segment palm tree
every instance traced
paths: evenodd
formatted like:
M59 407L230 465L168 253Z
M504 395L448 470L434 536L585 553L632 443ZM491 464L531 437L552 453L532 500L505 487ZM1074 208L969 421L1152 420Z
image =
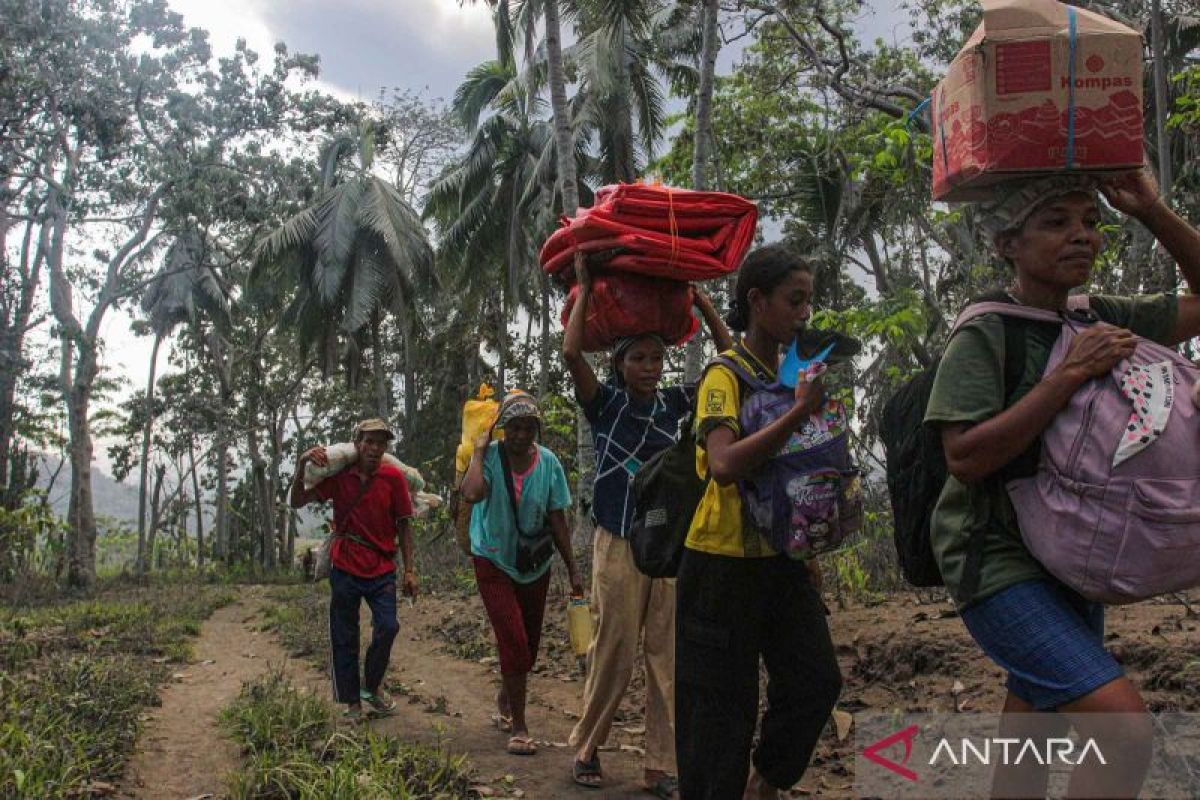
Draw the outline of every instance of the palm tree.
M440 251L448 269L456 273L457 297L474 296L478 307L490 305L495 325L495 342L500 355L500 384L504 384L508 348L507 323L516 307L523 306L540 315L542 334L542 383L547 383L549 354L547 345L550 325L549 290L534 258L535 246L553 228L552 197L557 163L553 127L539 114L543 107L527 78L519 77L512 61L494 60L473 68L457 92L452 108L467 130L474 134L466 154L432 186L423 215L437 222L440 233ZM489 265L501 274L505 291L497 295L490 291L495 282L480 278L481 265ZM540 292L528 291L532 269L538 274Z
M397 311L406 330L413 331L420 314L419 297L437 284L432 248L420 219L392 184L373 174L374 134L368 123L356 134L336 137L321 149L319 194L314 204L289 219L259 244L250 281L258 286L288 283L296 290L282 320L299 328L302 349L307 351L319 343L325 374L332 371L340 339L356 362L364 331L369 326L376 391L376 412L385 417L389 410L388 389L383 373L379 328L387 311ZM345 177L338 171L346 155L357 149L358 160ZM355 371L348 372L352 383Z
M693 189L704 190L708 188L708 177L709 155L712 145L712 102L715 79L715 65L719 47L718 32L719 0L702 0L701 11L702 20L699 81L695 107L695 125L692 172ZM703 343L698 336L687 344L685 362L685 381L692 383L699 379L703 365Z
M195 231L189 229L178 236L168 250L158 272L147 286L141 302L142 309L148 314L150 328L155 335L143 405L143 422L139 488L138 541L136 572L139 576L144 574L146 567L146 513L150 440L155 419L154 394L158 354L161 343L178 325L187 322L197 322L202 314L221 324L227 319L229 310L229 294L214 270L205 261L201 239Z
M580 71L581 126L586 135L594 135L598 143L604 182L635 181L641 168L649 161L666 128L664 80L678 96L691 96L697 90L697 72L694 63L699 47L700 31L694 9L689 5L650 0L586 0L580 3L577 28L580 39L570 51L570 57Z

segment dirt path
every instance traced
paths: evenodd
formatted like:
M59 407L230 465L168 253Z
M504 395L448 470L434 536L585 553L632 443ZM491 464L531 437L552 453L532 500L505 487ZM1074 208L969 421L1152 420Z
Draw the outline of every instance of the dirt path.
M486 796L536 798L646 798L640 787L642 726L640 712L643 691L638 674L620 710L609 747L601 752L607 782L601 791L579 788L570 781L572 750L565 745L580 705L582 678L566 650L566 637L552 600L538 671L531 677L528 722L541 751L533 757L509 756L504 749L507 737L491 724L499 677L478 597L423 596L415 607L400 605L401 633L394 646L387 685L400 704L395 716L371 722L373 729L407 739L439 744L468 757ZM203 626L193 660L164 691L162 707L153 712L126 781L130 797L193 798L223 793L225 773L238 767L237 752L216 724L217 713L234 699L242 683L264 673L272 664L285 664L295 683L321 694L328 693L327 677L307 663L289 659L271 635L258 632L263 590L246 587L242 601L219 611ZM835 612L831 622L846 684L839 706L844 710L963 711L997 709L1003 692L1000 672L973 646L948 603L918 603L912 596ZM1200 620L1176 603L1158 602L1110 610L1107 641L1156 710L1200 710L1191 689L1200 648L1196 638ZM831 730L821 741L812 764L793 796L852 797L853 740L838 740ZM365 607L362 623L364 645L370 634Z
M226 774L240 765L237 749L218 726L217 715L236 698L242 684L282 664L296 685L323 691L328 681L308 664L289 658L272 636L256 630L262 598L261 587L242 587L242 599L215 612L204 624L194 646L192 662L175 670L173 681L163 689L161 707L152 710L139 741L139 748L127 769L122 796L160 800L223 796Z
M539 743L539 752L532 757L510 756L505 750L508 734L498 731L491 720L499 678L493 657L471 662L446 653L433 628L445 623L447 615L471 615L474 603L462 600L424 597L412 608L401 605L401 634L394 647L388 680L399 703L398 715L371 723L376 729L407 738L447 742L452 751L467 754L476 771L478 781L494 788L499 796L507 793L506 786L518 788L526 798L650 798L640 787L641 751L636 745L623 743L626 738L640 738L640 727L628 726L634 736L626 736L619 722L614 737L622 742L600 752L606 786L600 791L577 787L570 778L573 750L566 743L580 705L582 678L543 658L541 672L531 675L527 716L531 734ZM554 637L553 629L548 629L546 639Z

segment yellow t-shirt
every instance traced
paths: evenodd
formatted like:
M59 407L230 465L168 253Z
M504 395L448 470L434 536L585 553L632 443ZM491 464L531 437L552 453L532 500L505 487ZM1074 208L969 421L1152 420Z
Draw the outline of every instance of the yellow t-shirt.
M744 527L742 503L736 483L723 487L710 480L695 512L685 543L687 548L711 554L736 557L768 557L776 554L759 531ZM708 474L708 460L704 439L716 427L725 426L741 436L739 417L741 401L741 386L733 371L721 364L708 369L698 389L696 423L697 443L696 466L698 476L704 479ZM742 347L721 354L735 361L748 372L770 384L775 373Z

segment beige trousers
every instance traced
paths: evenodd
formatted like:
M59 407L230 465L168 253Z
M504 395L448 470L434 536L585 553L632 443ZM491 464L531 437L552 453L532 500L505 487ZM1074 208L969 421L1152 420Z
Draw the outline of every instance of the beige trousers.
M614 717L632 676L639 639L643 639L646 669L645 746L645 769L676 774L674 719L675 617L675 580L646 578L635 566L629 542L597 526L594 536L592 590L593 640L589 649L583 713L569 740L578 753L589 753L606 743Z

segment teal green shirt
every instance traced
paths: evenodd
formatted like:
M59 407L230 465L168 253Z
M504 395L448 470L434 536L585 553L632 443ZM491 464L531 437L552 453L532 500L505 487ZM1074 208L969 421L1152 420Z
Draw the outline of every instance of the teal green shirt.
M488 487L487 497L474 506L470 522L471 549L474 555L487 559L519 583L529 583L538 579L549 569L550 560L533 573L520 573L515 567L518 538L517 528L514 521L498 451L499 443L494 441L485 452L482 475ZM565 473L560 462L553 452L539 445L538 462L524 481L518 506L521 530L533 535L544 528L548 512L568 509L572 502Z

